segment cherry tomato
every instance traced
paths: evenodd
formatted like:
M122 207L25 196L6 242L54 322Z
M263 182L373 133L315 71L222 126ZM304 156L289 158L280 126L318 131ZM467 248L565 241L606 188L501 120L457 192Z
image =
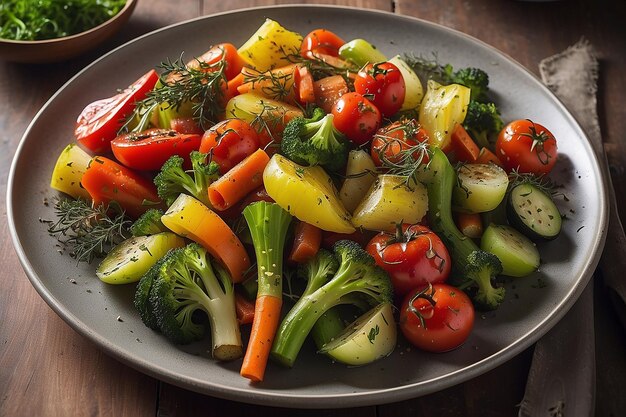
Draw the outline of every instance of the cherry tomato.
M80 181L92 198L94 205L107 204L113 201L117 202L131 217L136 218L149 209L161 207L153 204L148 205L144 204L145 200L154 203L160 202L155 185L149 180L130 169L102 156L95 156L90 162Z
M180 134L174 130L162 129L149 129L143 132L126 134L116 137L111 143L111 148L117 160L127 167L138 170L159 170L166 161L173 155L178 155L182 157L189 163L189 153L200 148L201 136L198 134Z
M500 160L507 171L511 171L515 169L523 173L531 173L539 175L548 174L552 169L557 159L557 145L556 140L553 134L543 126L530 120L516 120L508 124L500 133L496 142L496 155Z
M191 117L181 117L179 118L174 118L170 120L170 128L175 131L179 133L188 134L197 134L202 135L204 132L200 127L196 121Z
M404 101L406 89L404 79L400 71L394 64L387 62L368 64L359 71L354 82L355 91L370 99L374 105L378 108L384 117L388 117L398 112Z
M354 143L358 145L365 144L379 128L382 120L381 114L377 107L360 94L352 92L343 95L335 104L332 109L332 113L334 116L333 123L335 127Z
M373 237L366 247L367 252L373 256L377 264L388 272L393 285L395 294L401 296L418 287L422 287L427 284L442 283L446 281L450 273L451 263L448 251L439 237L427 227L417 224L412 225L404 224L399 226L395 235L387 232L382 232Z
M245 64L245 62L238 53L237 49L232 43L222 43L212 46L209 50L199 57L194 59L187 63L188 67L196 69L205 69L211 71L210 67L223 60L224 64L224 74L227 80L231 80L240 73Z
M346 43L334 33L325 29L316 29L305 36L301 45L301 55L306 58L313 58L317 54L327 55L335 57L339 57L339 49Z
M467 339L472 330L475 316L474 308L469 298L463 291L446 284L432 284L434 285L415 289L406 296L400 310L399 327L408 341L418 348L431 352L445 352L457 348Z
M257 132L250 124L243 120L239 119L227 119L215 125L204 133L200 147L200 152L207 153L212 153L212 161L216 162L220 167L220 173L223 174L257 150L260 144Z
M381 158L393 163L400 163L403 158L401 154L411 152L414 160L420 160L424 163L429 161L425 145L419 145L428 143L429 137L425 129L414 119L405 119L393 123L380 129L374 136L371 143L371 156L376 166L382 166Z
M123 123L125 117L129 115L134 109L136 102L145 98L147 92L153 89L159 77L155 70L150 70L121 93L109 98L99 100L87 105L78 117L75 128L75 136L79 143L95 153L102 153L109 150L110 143L116 136Z

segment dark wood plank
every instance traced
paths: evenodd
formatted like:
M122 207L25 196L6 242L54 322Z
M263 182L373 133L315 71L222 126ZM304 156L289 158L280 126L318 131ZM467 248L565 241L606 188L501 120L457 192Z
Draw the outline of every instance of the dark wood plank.
M254 7L276 5L283 5L292 4L295 2L288 0L235 0L227 2L217 2L213 0L203 0L203 8L202 13L205 15L232 10ZM393 11L392 0L304 0L296 3L307 4L317 4L338 5L354 7L359 7L369 9L375 9L389 11Z
M5 416L154 416L156 412L158 381L132 369L107 356L94 345L77 334L54 313L38 295L24 274L13 249L6 220L6 186L10 163L18 143L29 122L46 100L67 80L86 65L107 51L143 33L171 23L197 16L200 4L198 0L185 0L174 3L166 0L139 3L129 23L120 33L100 47L81 57L63 63L44 65L28 65L0 62L0 129L1 151L0 156L0 202L2 219L0 223L0 284L3 288L0 292L0 415Z

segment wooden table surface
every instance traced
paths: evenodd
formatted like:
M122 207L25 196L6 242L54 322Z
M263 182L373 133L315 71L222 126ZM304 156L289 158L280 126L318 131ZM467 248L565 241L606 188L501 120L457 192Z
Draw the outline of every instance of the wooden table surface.
M473 380L424 397L397 403L346 410L292 410L248 405L205 396L164 383L143 374L107 356L93 344L77 334L50 309L34 290L21 268L10 239L6 217L6 185L10 164L22 134L37 111L60 86L83 67L108 50L139 35L164 26L199 16L236 9L289 2L266 0L234 0L217 2L210 0L140 0L130 21L115 38L96 50L80 58L59 64L31 65L0 62L0 194L1 204L0 240L0 416L129 416L312 415L337 416L348 412L368 416L517 416L532 355L532 348L498 368ZM540 59L561 51L584 36L597 48L601 61L599 108L601 124L622 220L626 219L626 133L626 116L624 94L626 90L626 32L622 20L626 13L626 2L609 0L568 0L542 3L507 0L396 0L347 0L315 2L378 9L429 20L470 34L508 54L537 75ZM599 281L596 285L597 416L626 415L624 399L626 337L623 329L612 316L603 287Z

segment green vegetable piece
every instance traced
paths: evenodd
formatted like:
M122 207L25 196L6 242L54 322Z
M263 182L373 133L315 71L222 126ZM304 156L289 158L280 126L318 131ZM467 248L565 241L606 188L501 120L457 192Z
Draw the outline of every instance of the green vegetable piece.
M331 171L336 171L344 167L347 161L348 149L348 144L343 135L334 127L332 114L325 115L322 109L316 108L311 119L307 119L299 117L291 120L284 129L281 145L281 151L286 157L300 165L309 166L321 165Z
M394 350L397 339L397 329L393 314L393 307L391 303L385 302L373 308L346 327L344 331L320 349L320 353L324 353L339 362L353 366L365 365L387 356Z
M154 179L158 196L165 201L168 206L172 204L181 193L193 196L207 206L211 207L208 197L208 187L211 183L219 178L219 165L212 161L207 163L208 154L193 151L190 155L192 166L192 175L188 174L183 165L184 161L182 157L175 155L169 158L162 167L161 170Z
M138 281L153 265L171 249L184 246L184 240L180 237L173 233L165 232L149 236L143 236L133 237L124 241L112 249L99 265L96 270L96 274L101 281L110 284L124 284Z
M520 277L527 276L538 269L540 262L540 255L538 249L532 241L522 234L510 226L490 224L486 229L481 239L481 248L485 251L492 253L498 257L502 264L502 274L515 277Z
M355 39L343 45L339 50L340 57L355 64L360 67L365 65L368 63L374 63L387 61L387 58L375 46L363 39Z
M473 300L477 308L485 310L494 310L504 301L505 289L494 287L493 281L502 271L502 266L498 257L477 247L475 243L460 232L454 223L451 210L451 199L454 185L456 181L455 171L441 149L435 148L428 166L432 174L427 186L429 201L428 219L432 229L441 237L449 251L456 271L451 282L452 285L464 287L473 286L478 288Z
M216 359L225 361L240 358L243 354L243 346L236 316L234 287L230 277L224 268L216 263L212 265L207 252L201 245L194 243L169 252L166 256L153 279L149 301L159 329L172 343L183 344L199 340L205 335L207 325L200 318L206 313L211 332L212 356Z
M500 112L494 103L482 103L475 100L470 100L467 110L466 116L463 122L464 127L477 144L481 147L490 148L495 141L499 132L503 129L504 124L500 116Z
M531 239L551 240L556 238L560 233L562 225L562 217L550 195L534 184L527 182L523 182L513 187L509 193L509 197L507 201L507 217L511 225Z
M307 285L302 295L280 324L271 352L272 358L289 367L293 366L302 345L315 324L322 315L335 306L343 304L354 304L361 305L364 301L371 306L392 301L392 285L386 272L376 265L373 258L353 241L343 240L334 245L334 254L326 250L320 250L317 255L308 262L300 266L298 274L307 279Z
M161 209L150 209L143 214L131 225L130 230L133 236L146 236L168 231L168 229L162 224L161 218L164 213Z

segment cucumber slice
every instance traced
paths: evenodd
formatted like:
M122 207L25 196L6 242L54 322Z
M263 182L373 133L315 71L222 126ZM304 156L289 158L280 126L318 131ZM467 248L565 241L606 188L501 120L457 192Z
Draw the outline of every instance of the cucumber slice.
M480 213L490 211L494 209L501 203L504 198L509 182L508 176L504 170L495 164L466 164L460 166L457 170L457 182L454 188L452 199L455 210L472 213Z
M325 353L336 361L355 366L368 364L389 355L395 347L397 338L397 331L391 303L382 303L358 318L333 340L322 347L319 353Z
M516 186L511 190L507 203L507 217L510 223L514 226L521 232L531 239L541 239L550 240L554 239L559 235L562 224L562 216L549 194L532 184L528 183L523 183Z
M539 268L540 261L540 255L534 243L525 236L510 226L490 224L485 231L481 239L481 249L495 255L500 259L503 269L503 274L514 277L522 277L530 274Z
M124 284L138 281L151 267L171 249L184 246L185 242L183 238L171 232L164 232L149 236L145 236L133 237L124 241L113 248L100 264L96 270L96 274L101 281L110 284Z

